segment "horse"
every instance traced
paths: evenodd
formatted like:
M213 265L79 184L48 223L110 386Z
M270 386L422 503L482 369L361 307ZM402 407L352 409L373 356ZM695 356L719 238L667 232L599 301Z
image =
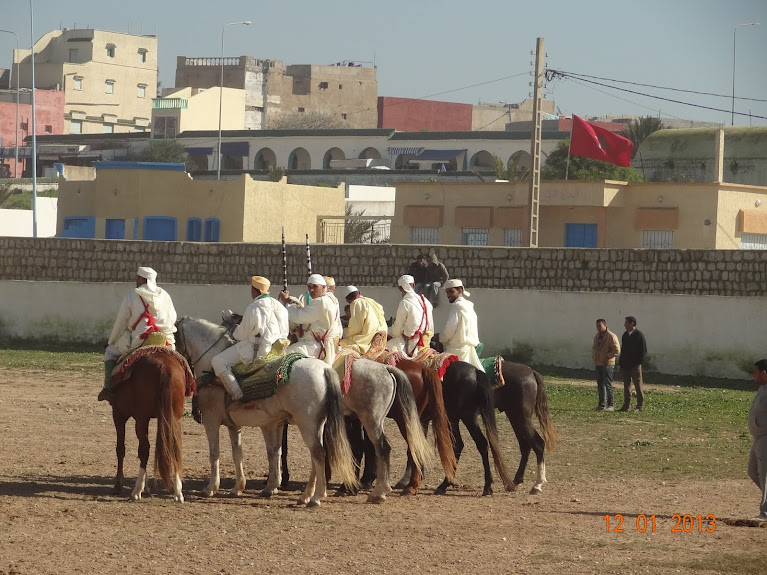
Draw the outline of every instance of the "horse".
M443 387L446 409L456 441L456 459L459 459L463 446L458 425L458 419L464 421L482 457L485 476L484 496L492 494L492 478L487 455L487 442L476 424L476 413L492 407L493 403L498 410L505 413L516 435L521 454L520 462L512 484L508 483L496 461L496 468L508 490L513 491L523 482L525 470L531 449L535 452L537 459L536 481L530 491L531 496L542 493L542 487L546 480L544 452L547 447L551 452L555 447L558 437L549 413L546 392L542 376L526 365L504 361L501 368L505 384L491 393L489 380L484 372L465 362L457 362L449 366L443 378ZM484 419L494 457L498 449L495 432L487 429L488 418ZM533 411L536 415L544 437L537 432L532 423ZM447 479L437 488L436 493L444 494L450 483ZM494 415L491 420L494 426Z
M117 460L117 473L115 478L113 494L121 494L124 475L125 437L127 420L133 417L138 441L138 456L140 460L140 470L130 498L135 501L140 500L146 486L146 468L149 457L150 445L148 435L149 421L154 418L158 419L154 463L155 473L159 475L166 489L173 492L175 501L183 503L182 484L182 441L181 422L184 412L186 381L186 369L177 358L160 348L156 351L146 347L146 353L133 362L129 376L117 385L113 384L112 414L117 436L116 450Z
M356 489L357 481L350 448L343 424L343 412L339 382L336 373L321 361L304 357L293 364L289 380L278 386L274 396L248 403L232 402L223 388L216 385L204 385L198 390L197 403L208 440L210 456L210 479L203 492L207 496L213 496L220 487L219 462L219 427L224 424L229 431L236 474L235 484L231 491L232 495L241 495L247 487L242 463L243 459L241 432L243 426L261 427L264 436L269 464L269 476L261 494L266 497L276 494L279 487L281 439L283 427L286 421L297 425L310 452L312 465L306 487L297 504L312 507L319 506L328 493L325 475L326 460L332 470L349 489ZM226 328L201 319L184 317L177 324L177 346L190 362L197 378L211 369L211 358L234 343Z

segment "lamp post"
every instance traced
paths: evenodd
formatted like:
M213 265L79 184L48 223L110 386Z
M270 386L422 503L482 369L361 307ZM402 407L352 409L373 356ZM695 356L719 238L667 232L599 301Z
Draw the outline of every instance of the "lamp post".
M734 29L733 36L733 61L732 84L732 97L731 120L731 125L734 126L734 117L735 95L735 72L736 44L736 35L738 27L753 26L758 26L761 24L758 22L751 22L749 23L745 23L737 24Z
M36 115L35 92L35 54L34 52L35 44L33 10L33 0L30 0L30 12L31 64L31 95L32 117L32 182L33 186L32 193L32 208L33 216L32 227L33 237L37 238L37 157L36 134Z
M220 84L219 107L218 132L217 159L217 180L220 180L222 153L221 154L222 140L222 106L224 83L224 34L226 27L236 25L244 25L248 26L252 23L249 21L234 22L225 24L222 28L221 37L221 67Z
M19 100L20 96L18 67L17 65L16 76L16 107L15 130L15 152L14 157L15 161L14 166L14 178L18 178L18 150L19 144L18 140L19 124ZM1 33L13 34L16 38L16 56L19 56L19 37L17 33L9 30L0 30ZM11 88L11 77L9 74L9 91ZM13 73L13 64L11 70L11 76Z

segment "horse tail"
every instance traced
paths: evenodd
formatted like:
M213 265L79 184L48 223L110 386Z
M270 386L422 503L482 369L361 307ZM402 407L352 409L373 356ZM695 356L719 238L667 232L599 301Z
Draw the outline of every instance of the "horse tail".
M159 475L166 489L173 492L177 475L181 480L183 466L181 417L183 413L183 403L185 384L184 380L174 376L174 368L164 362L159 365L159 379L160 407L158 418L154 464L154 474ZM181 400L180 413L176 413L179 409L177 402L180 393Z
M409 448L415 465L423 472L427 464L432 460L433 456L421 426L414 395L412 387L405 373L394 367L386 365L386 369L395 381L395 391L394 404L398 406L404 420L405 438Z
M535 406L535 412L539 422L543 435L546 449L551 452L555 450L556 444L558 440L558 435L551 418L549 412L546 392L542 376L538 372L533 370L534 375L537 383L537 390Z
M324 370L324 374L326 391L322 411L325 417L324 438L325 453L329 467L332 473L338 476L347 489L355 491L359 486L351 447L346 433L342 400L338 376L334 370L328 366Z
M422 367L421 376L428 398L434 430L435 442L446 478L453 484L457 463L453 446L454 439L450 429L445 407L441 381L435 370Z
M495 417L494 392L486 373L476 368L477 394L479 412L485 427L485 431L494 461L495 468L506 490L511 492L514 488L514 484L502 456Z

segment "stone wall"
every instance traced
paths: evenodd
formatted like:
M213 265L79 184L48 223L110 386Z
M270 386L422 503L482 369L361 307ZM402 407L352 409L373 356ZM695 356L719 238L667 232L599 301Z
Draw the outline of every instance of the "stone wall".
M452 276L462 278L467 288L515 289L736 296L767 296L767 251L582 249L546 248L479 248L464 246L435 246L436 252ZM0 237L0 280L119 282L132 281L138 266L151 266L158 270L160 283L191 284L247 284L247 277L256 273L270 277L276 285L282 282L282 257L280 244L201 243ZM428 252L429 247L389 245L313 245L311 249L313 271L336 277L338 285L394 286L399 275L405 273L419 251ZM306 279L305 245L287 245L288 284L299 285Z

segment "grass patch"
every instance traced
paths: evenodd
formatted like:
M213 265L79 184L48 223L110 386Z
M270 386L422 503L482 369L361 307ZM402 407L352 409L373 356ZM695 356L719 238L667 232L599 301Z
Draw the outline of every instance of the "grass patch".
M89 371L99 372L103 371L103 352L63 351L50 351L19 349L0 349L0 364L8 368L30 370L59 371Z

